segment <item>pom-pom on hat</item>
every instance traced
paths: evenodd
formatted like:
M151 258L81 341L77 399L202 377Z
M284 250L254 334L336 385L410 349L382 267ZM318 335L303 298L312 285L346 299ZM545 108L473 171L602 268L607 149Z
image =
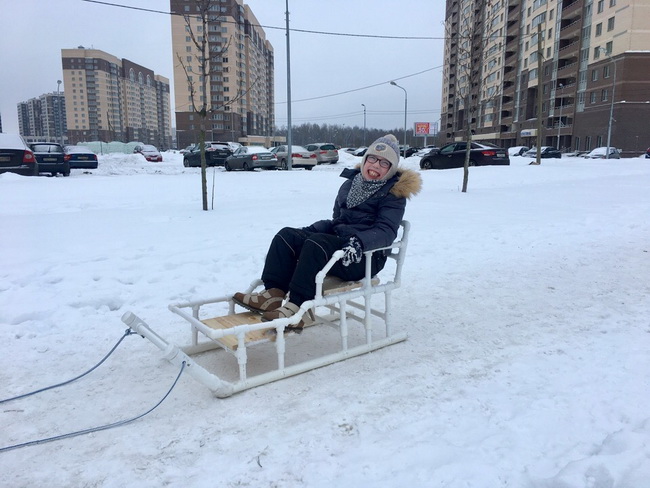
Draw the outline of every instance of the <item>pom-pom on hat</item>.
M397 171L400 158L399 144L397 138L392 134L387 134L378 139L371 144L366 152L362 161L362 166L364 165L368 156L372 155L386 159L391 163L391 166L383 179L386 180L390 179Z

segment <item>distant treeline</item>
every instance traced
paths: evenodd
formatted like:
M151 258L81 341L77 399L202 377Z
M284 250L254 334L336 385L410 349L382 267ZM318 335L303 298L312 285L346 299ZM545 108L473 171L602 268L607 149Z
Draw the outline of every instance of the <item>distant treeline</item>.
M292 143L295 145L306 145L312 143L331 143L343 147L359 147L368 145L378 138L388 133L394 134L402 145L404 138L404 132L403 128L397 128L389 130L381 129L367 128L364 135L364 127L354 126L320 124L303 124L298 126L293 126L292 133ZM414 137L412 128L407 131L407 145L412 146L424 146L424 137ZM275 135L287 137L287 127L282 127L275 130ZM435 138L433 135L427 138L427 144L435 144Z

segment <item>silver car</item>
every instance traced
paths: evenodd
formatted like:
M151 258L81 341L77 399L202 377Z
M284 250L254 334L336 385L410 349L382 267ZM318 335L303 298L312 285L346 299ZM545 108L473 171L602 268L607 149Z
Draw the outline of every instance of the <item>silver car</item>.
M292 162L292 168L304 168L310 171L317 163L316 155L302 146L292 145L292 152L291 156ZM275 154L278 160L281 169L286 170L288 167L287 162L288 158L287 145L283 145L272 148L271 152Z
M325 163L334 164L338 162L339 158L338 151L334 145L330 143L314 143L306 145L306 149L316 154L317 164L321 164Z
M271 169L277 168L278 164L277 156L264 147L258 146L241 146L230 156L226 159L224 164L226 171L237 170L252 170L256 168Z

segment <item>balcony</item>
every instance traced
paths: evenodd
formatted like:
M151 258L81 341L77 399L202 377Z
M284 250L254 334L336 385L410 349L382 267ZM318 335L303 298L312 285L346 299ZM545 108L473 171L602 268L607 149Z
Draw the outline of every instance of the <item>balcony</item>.
M573 14L580 13L583 5L583 1L577 0L568 0L563 3L562 8L562 17L565 18Z
M564 18L561 23L560 30L560 36L563 38L571 37L572 36L579 37L581 28L581 18L579 15L571 18Z

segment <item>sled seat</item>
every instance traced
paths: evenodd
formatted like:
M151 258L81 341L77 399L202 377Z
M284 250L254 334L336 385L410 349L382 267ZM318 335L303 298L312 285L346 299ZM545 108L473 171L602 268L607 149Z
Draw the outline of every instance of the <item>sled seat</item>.
M238 392L367 353L406 340L407 334L404 330L397 332L393 331L392 291L400 287L402 270L410 226L409 221L402 221L396 240L387 247L364 252L366 259L365 277L359 281L348 282L327 274L344 253L337 250L315 279L316 293L314 298L303 303L295 315L262 323L261 315L248 311L238 312L231 294L224 296L169 305L169 310L186 320L190 324L191 342L181 347L165 339L132 312L126 312L121 320L137 333L148 339L164 353L164 358L176 365L187 364L189 374L210 389L215 396L223 398ZM231 372L227 364L222 368L206 367L194 360L194 356L220 349L228 352L236 357L239 370L239 380L225 379L226 371ZM295 326L307 312L314 317L313 325L328 325L338 332L333 334L329 328L318 331L310 331L299 340L292 339L294 332L285 332L287 327ZM265 355L266 361L254 363L257 371L264 362L263 371L250 375L247 369L249 359L248 348L254 345L273 342L255 353ZM388 258L381 273L382 279L371 275L371 260L373 252L384 252ZM244 293L250 293L264 285L260 280L254 280ZM275 369L270 363L269 347L275 349L277 360Z
M326 276L323 282L323 297L337 293L341 293L363 287L364 281L345 281L338 277L331 275L326 275ZM371 286L378 286L381 280L375 275L371 280Z

